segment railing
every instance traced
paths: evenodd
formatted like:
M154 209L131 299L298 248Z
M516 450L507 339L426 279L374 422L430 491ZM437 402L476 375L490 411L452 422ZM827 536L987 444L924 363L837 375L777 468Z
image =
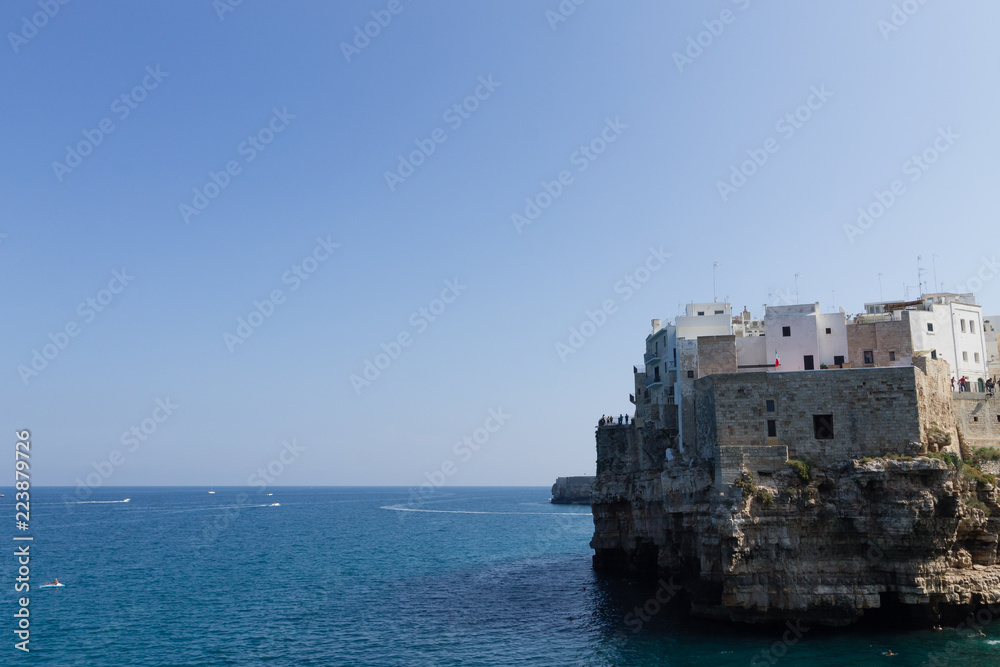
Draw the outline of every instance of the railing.
M649 364L656 363L660 361L661 357L660 353L656 352L651 353L644 353L644 363Z

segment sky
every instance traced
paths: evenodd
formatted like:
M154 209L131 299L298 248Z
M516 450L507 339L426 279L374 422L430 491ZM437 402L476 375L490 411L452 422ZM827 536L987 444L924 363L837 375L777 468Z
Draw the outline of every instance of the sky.
M999 5L983 2L605 2L589 0L460 3L425 0L266 3L252 0L69 2L16 0L0 6L3 154L0 164L0 293L6 318L0 345L0 415L11 447L18 429L32 432L32 483L46 485L248 485L263 469L274 485L551 485L557 476L595 473L594 427L601 415L625 413L652 318L672 319L686 303L720 298L760 315L765 304L804 302L857 314L869 302L943 289L974 291L986 314L1000 313L995 219Z

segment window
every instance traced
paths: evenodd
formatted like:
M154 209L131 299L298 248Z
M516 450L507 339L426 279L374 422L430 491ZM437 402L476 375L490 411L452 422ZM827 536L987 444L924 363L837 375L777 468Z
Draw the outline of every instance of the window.
M894 361L896 360L896 356L894 351L890 351L889 354L889 359L890 361Z
M766 400L766 411L769 412L774 412L775 410L775 402L773 399L770 399ZM1000 420L1000 417L998 417L998 420Z
M782 336L785 337L790 337L791 335L791 327L789 326L783 326L782 329Z
M997 417L997 421L1000 422L1000 414L998 414Z
M716 315L720 315L724 314L724 310L715 310L714 313Z
M845 357L842 355L836 355L834 358L834 365L842 366L845 362Z
M703 311L698 311L697 314L699 316L704 316L705 314L705 312Z
M975 326L975 321L971 320L969 321L970 333L974 334L976 333Z
M827 414L821 415L813 415L814 437L817 439L834 439L833 415Z
M863 354L863 363L867 365L874 365L874 354L872 350L866 350Z
M966 333L966 322L963 318L960 321L960 328L962 333Z
M976 416L973 417L973 422L976 423L978 422L978 417Z
M826 327L825 332L827 335L831 335L832 334L832 330L831 328L827 328Z
M980 354L978 353L974 353L974 361L978 363L980 360Z
M687 377L690 379L694 378L694 371L690 370L688 370L687 373Z
M767 437L776 437L776 420L767 420Z
M929 332L933 332L934 330L933 323L929 322L927 324L927 331Z
M937 355L936 349L935 349L931 351L931 358L936 360L938 358Z
M962 353L963 361L967 362L968 360L968 352L964 352Z

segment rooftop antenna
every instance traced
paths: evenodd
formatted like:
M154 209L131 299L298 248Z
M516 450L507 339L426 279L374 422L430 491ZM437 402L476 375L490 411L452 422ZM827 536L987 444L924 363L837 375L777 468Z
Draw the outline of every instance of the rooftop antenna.
M798 284L798 280L801 275L800 273L795 273L794 276L795 282L796 304L800 303L799 294Z
M884 301L882 282L883 273L878 273L879 282L880 294L880 301Z
M831 290L832 306L832 310L836 312L836 307L835 290Z
M716 276L716 270L721 264L716 260L713 264L713 302L717 302Z
M922 275L927 272L919 265L923 257L918 255L917 258L917 267L918 281L917 286L919 294L917 295L923 295L923 286Z
M935 259L941 257L936 254L932 254L932 264L934 283L936 292L940 292L941 289L938 283L936 272L936 264Z

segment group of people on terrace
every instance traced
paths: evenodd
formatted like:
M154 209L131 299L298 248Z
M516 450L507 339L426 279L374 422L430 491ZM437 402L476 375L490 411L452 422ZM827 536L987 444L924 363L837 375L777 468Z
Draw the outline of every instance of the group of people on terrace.
M973 391L975 384L964 375L956 381L955 377L951 379L952 391L967 392ZM983 386L988 397L993 397L997 384L996 378L991 377L986 380Z
M598 423L599 426L612 425L615 423L615 418L611 415L602 415L602 416ZM620 414L617 419L617 425L629 425L629 415L625 414L624 415Z

